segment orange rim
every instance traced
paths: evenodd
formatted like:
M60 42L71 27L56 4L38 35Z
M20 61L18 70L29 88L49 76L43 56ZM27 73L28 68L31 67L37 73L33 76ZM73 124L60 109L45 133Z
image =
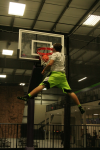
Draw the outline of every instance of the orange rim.
M42 55L40 56L47 55L52 55L52 53L53 53L53 48L46 47L42 47L37 49L37 54ZM41 50L48 50L52 51L52 52L48 53L46 53L38 52Z

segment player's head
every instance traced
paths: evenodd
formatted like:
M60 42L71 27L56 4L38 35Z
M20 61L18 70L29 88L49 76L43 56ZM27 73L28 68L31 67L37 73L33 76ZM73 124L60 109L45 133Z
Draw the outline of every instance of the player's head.
M61 52L62 48L62 45L59 43L55 43L53 46L54 51L57 50L55 51Z

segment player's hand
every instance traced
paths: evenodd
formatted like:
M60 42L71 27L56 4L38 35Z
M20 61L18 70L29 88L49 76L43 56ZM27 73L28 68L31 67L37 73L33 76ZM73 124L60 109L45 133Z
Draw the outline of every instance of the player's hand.
M45 71L44 70L40 73L43 75L44 75Z

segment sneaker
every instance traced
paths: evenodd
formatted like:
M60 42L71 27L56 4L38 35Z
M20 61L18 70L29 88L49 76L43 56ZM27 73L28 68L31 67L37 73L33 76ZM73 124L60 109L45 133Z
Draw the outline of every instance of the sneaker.
M81 114L85 113L85 111L80 105L79 109L81 113Z
M18 97L16 98L18 99L26 101L28 101L29 97L27 94L26 96Z

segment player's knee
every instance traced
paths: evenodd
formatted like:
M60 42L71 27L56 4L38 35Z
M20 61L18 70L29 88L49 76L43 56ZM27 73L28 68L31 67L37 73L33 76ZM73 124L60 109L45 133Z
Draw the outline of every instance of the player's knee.
M72 90L70 90L64 89L64 92L69 95L72 93Z
M48 81L45 81L43 82L46 88L49 89L50 89L50 85Z

